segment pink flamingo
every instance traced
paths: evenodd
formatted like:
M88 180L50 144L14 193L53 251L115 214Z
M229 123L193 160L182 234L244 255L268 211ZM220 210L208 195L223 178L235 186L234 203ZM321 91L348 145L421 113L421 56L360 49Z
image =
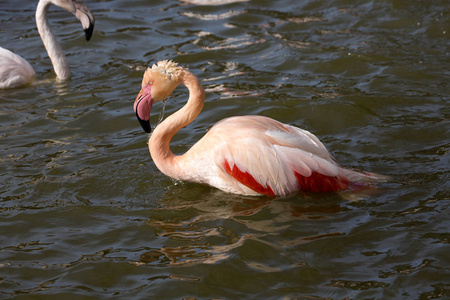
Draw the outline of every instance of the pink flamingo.
M161 61L147 69L143 77L142 88L134 103L134 111L143 128L147 132L151 131L149 119L153 103L164 100L181 83L189 89L189 98L185 106L168 117L155 128L149 140L149 150L154 162L161 172L177 180L206 184L227 192L245 195L285 196L298 191L327 192L343 190L353 186L368 187L374 182L385 181L386 177L370 173L361 173L340 167L317 137L309 132L263 116L240 116L227 118L214 125L206 134L183 155L174 155L169 148L170 141L176 132L192 122L203 108L205 93L200 81L194 74L171 61Z

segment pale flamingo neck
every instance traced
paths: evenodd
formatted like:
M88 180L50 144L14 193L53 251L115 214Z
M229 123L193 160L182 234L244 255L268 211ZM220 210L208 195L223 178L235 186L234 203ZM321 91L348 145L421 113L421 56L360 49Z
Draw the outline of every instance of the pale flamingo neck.
M196 76L188 71L183 69L180 75L180 82L188 88L189 92L189 98L186 104L179 110L171 115L155 128L149 141L149 149L153 160L158 168L165 174L173 178L182 180L184 172L179 167L178 163L183 159L183 155L178 156L172 153L170 149L170 140L179 130L192 122L199 114L203 107L205 96L204 89L199 80Z
M52 3L48 0L41 0L38 4L36 11L36 22L39 33L53 66L55 72L58 78L62 80L66 80L70 78L70 72L68 64L65 56L61 47L58 43L53 33L50 28L48 21L48 9Z

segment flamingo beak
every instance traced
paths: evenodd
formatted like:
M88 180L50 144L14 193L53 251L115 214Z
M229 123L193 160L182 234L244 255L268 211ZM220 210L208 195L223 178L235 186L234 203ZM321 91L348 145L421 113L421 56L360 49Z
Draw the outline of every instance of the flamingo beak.
M94 27L95 20L93 15L91 12L81 0L74 0L73 3L75 7L75 15L80 21L85 32L85 37L87 41L89 41L92 35Z
M136 98L134 105L134 109L136 116L138 120L145 132L150 133L151 131L151 127L149 119L150 119L150 112L152 107L153 101L150 91L150 86L145 86L147 87L142 88Z

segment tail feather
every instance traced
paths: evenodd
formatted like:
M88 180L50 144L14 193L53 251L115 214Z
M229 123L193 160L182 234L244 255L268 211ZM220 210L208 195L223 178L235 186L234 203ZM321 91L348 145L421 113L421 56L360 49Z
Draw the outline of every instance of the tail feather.
M354 187L358 188L365 187L370 187L377 183L383 183L391 181L391 178L388 176L375 173L365 172L361 172L350 170L344 169L344 174L343 174L350 182L350 188Z

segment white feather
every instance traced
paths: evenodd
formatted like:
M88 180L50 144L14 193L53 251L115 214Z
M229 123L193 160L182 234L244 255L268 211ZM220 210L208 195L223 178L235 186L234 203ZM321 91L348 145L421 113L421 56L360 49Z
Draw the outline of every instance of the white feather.
M35 72L30 64L24 59L18 55L4 48L0 47L0 89L8 88L12 88L24 85L32 81L33 77L35 76Z

